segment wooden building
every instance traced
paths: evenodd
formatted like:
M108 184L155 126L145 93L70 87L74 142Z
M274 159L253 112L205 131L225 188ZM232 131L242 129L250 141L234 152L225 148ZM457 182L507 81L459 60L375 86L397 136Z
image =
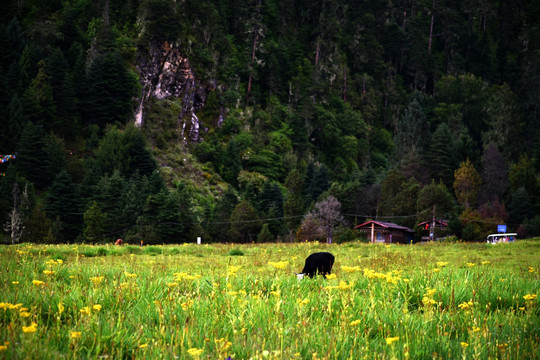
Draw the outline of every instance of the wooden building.
M412 242L414 238L414 230L407 227L401 226L394 223L372 220L356 226L357 231L364 233L367 238L373 243L399 243L408 244Z
M421 230L421 237L422 241L435 240L443 238L448 235L448 221L444 220L439 220L435 219L437 220L423 221L417 225Z

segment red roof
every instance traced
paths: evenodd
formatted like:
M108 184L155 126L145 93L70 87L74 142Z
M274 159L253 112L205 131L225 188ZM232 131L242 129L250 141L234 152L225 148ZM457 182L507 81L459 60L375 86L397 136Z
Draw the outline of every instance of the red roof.
M356 228L360 228L367 227L367 225L371 225L373 223L377 226L378 226L389 229L394 229L401 230L409 232L414 232L414 230L407 227L401 226L394 223L379 221L371 220L356 226Z

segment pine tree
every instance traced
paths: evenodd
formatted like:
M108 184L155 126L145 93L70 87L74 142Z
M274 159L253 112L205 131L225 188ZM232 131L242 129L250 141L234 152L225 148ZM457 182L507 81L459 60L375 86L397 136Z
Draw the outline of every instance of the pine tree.
M253 206L245 200L242 200L234 209L231 214L231 227L230 234L233 240L239 241L243 243L255 241L256 235L260 232L261 226L256 212Z
M274 241L275 238L270 231L269 228L268 224L265 223L262 228L261 231L257 237L257 242L260 243L268 243Z
M52 182L49 173L50 159L46 152L46 141L47 137L42 127L34 124L28 121L23 131L19 142L17 146L17 161L16 165L21 171L27 179L35 184L36 188L42 189Z
M57 176L48 191L45 204L45 209L49 218L54 219L60 219L61 230L58 234L58 241L71 243L76 240L81 231L82 217L82 212L80 206L77 187L72 181L71 176L63 169Z
M86 240L92 243L101 243L104 239L105 220L100 208L96 201L94 201L88 210L85 211L83 216L84 222L84 228L83 235Z

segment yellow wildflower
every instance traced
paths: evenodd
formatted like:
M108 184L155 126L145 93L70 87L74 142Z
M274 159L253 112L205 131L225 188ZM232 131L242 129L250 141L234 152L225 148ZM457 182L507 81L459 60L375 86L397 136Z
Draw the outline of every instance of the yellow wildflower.
M302 301L302 299L298 299L297 301L300 306L306 305L311 301L307 298L303 299Z
M87 315L91 313L90 307L88 306L86 306L84 307L79 310L81 314L87 314Z
M460 343L463 348L464 346L464 348L469 346L470 345L466 342L462 342Z
M439 272L442 270L439 268L435 268L434 267L433 272Z
M465 264L469 267L473 267L477 264L473 263L469 263L471 262Z
M139 348L144 349L142 348L147 348L148 346L148 345L146 342L145 344L141 344L140 343Z
M473 332L477 332L481 330L479 327L473 326L472 330Z
M184 311L188 310L193 304L194 302L194 300L190 299L191 300L187 300L187 301L182 303L181 306Z
M20 311L20 316L26 318L30 316L31 314L29 312L23 311L21 313Z
M204 349L192 348L191 348L187 350L188 354L193 357L200 357L204 351Z
M487 261L482 261L481 264L483 265L487 265L491 263L492 262L485 260Z
M24 333L33 333L37 331L37 323L33 322L32 323L30 326L23 326L22 329Z
M422 299L422 302L424 305L425 306L435 305L437 302L433 299L426 296L425 295Z
M94 311L98 311L99 312L102 308L102 306L98 304L96 304L92 306L92 308Z
M330 274L325 277L328 279L336 279L337 277L337 275L335 274Z
M19 281L12 281L12 284L16 285L19 284Z
M58 304L59 314L62 314L64 310L65 309L63 304L60 302Z
M345 290L351 288L353 284L351 283L348 284L344 281L340 281L338 287L340 288L338 289Z
M537 299L537 295L535 294L526 294L528 295L524 295L523 298L528 301L532 301L536 299Z
M360 324L361 320L353 320L355 321L351 321L349 325L351 326L355 326L359 324Z
M130 278L134 278L137 277L137 274L133 273L126 272L124 273L126 277Z
M7 346L5 345L0 345L0 352L3 351L7 350Z
M167 282L167 287L172 288L173 288L179 285L177 282L169 282L168 284Z
M533 267L529 266L528 268L528 272L531 273L535 272L535 269Z
M269 261L268 264L272 267L276 269L284 269L288 264L288 262L287 261L273 262Z
M188 274L185 272L181 272L177 273L174 273L175 279L176 281L189 280L193 280L197 279L201 277L201 275L192 275Z
M70 336L70 337L74 339L78 339L81 338L82 334L81 332L73 331L71 331Z
M438 268L443 267L444 267L448 265L448 262L439 261L436 263Z
M43 270L43 274L48 275L53 275L55 272L56 271L48 270Z
M90 279L95 285L99 285L104 279L104 276L97 276L95 277L91 277Z
M464 302L458 305L459 308L463 310L467 310L471 308L472 308L474 303L471 301L467 301L469 302Z
M360 266L348 266L344 265L340 268L344 271L348 273L358 272L362 270L361 269Z
M37 286L40 286L45 285L45 282L38 280L33 280L32 283Z
M275 295L273 296L279 297L281 295L281 291L279 290L275 290L277 291L270 291L270 294Z
M399 337L388 337L387 339L386 337L386 342L388 345L392 345L395 342L399 340Z

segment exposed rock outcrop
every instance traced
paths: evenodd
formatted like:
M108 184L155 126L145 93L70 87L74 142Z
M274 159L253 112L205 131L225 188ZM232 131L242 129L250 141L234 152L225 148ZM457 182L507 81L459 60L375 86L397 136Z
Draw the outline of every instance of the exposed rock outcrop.
M152 40L147 48L139 49L137 60L137 68L139 72L142 92L134 123L138 126L142 126L144 119L146 104L151 96L161 100L173 97L182 99L182 111L178 115L178 126L181 130L181 139L185 142L196 142L200 140L200 134L201 124L195 112L203 106L206 100L206 91L195 76L188 59L182 56L178 48L173 44Z

